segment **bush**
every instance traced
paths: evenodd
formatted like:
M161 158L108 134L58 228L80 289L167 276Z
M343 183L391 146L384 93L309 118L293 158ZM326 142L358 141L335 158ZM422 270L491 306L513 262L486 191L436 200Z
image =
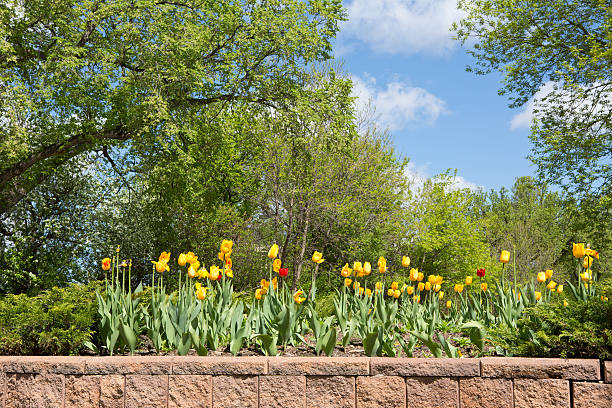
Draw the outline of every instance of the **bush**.
M525 316L518 321L517 328L500 327L490 329L491 340L497 347L497 352L506 355L511 355L541 357L558 357L567 358L572 357L608 359L612 358L612 302L602 300L598 298L592 298L585 302L571 301L566 308L560 303L553 303L543 304L526 310Z
M100 283L94 282L87 285L73 284L65 288L54 288L41 292L38 296L30 297L24 294L16 295L8 295L0 300L0 355L77 355L82 348L85 341L91 340L97 324L97 304L95 294L96 288L100 287Z

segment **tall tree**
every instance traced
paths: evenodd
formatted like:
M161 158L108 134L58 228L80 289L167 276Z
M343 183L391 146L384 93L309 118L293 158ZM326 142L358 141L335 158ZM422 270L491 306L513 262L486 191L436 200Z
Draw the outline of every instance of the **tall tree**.
M0 3L0 157L0 214L4 214L37 185L48 179L56 169L78 153L118 143L123 146L154 145L162 146L168 137L173 138L182 130L184 119L210 110L213 103L220 110L235 101L255 103L281 108L302 85L307 64L330 58L331 39L338 30L338 21L345 17L340 0L279 0L275 1L243 0L184 0L180 1L138 0L88 1L48 0L26 1L15 0Z
M535 95L535 118L532 129L533 153L532 159L538 166L540 175L551 183L561 185L580 196L597 195L604 198L600 204L610 209L612 205L612 128L612 9L608 0L459 0L459 8L465 12L465 17L454 26L459 40L473 46L468 52L476 58L476 64L468 69L478 74L485 74L497 69L504 74L504 79L500 94L509 94L512 107L520 107Z

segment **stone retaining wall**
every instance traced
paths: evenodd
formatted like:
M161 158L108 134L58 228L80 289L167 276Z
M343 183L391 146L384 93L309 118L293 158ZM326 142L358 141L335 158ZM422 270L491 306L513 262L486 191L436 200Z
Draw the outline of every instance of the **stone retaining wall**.
M503 358L459 359L357 358L269 357L0 357L0 407L54 407L63 408L114 407L121 408L144 407L233 407L332 408L401 407L460 407L545 408L565 407L612 408L612 361L601 364L598 360Z

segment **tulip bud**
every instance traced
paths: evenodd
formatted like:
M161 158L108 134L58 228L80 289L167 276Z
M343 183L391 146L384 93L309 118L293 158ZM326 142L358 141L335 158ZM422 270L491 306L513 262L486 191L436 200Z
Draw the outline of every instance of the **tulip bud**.
M502 251L501 250L500 259L499 257L500 262L505 264L509 262L510 255L509 251L504 251L506 250Z
M410 266L410 258L407 256L403 256L402 259L402 266L406 268Z
M268 257L271 259L273 259L277 258L279 250L279 248L277 244L273 244L270 248L268 253Z

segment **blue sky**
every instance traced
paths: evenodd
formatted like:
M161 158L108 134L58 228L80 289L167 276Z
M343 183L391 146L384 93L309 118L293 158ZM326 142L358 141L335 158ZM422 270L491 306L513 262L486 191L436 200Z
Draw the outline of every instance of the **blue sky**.
M464 48L451 38L450 24L462 16L455 6L457 0L345 0L344 4L349 12L349 21L342 24L334 49L336 57L343 62L344 68L353 78L358 103L363 104L371 100L376 109L379 122L391 130L398 153L411 159L411 170L415 177L429 177L449 169L457 169L459 186L481 187L486 190L512 186L517 176L534 175L535 168L526 157L530 152L529 128L532 114L529 104L517 109L509 109L507 97L497 95L502 81L499 73L481 76L466 72L465 67L474 61Z

